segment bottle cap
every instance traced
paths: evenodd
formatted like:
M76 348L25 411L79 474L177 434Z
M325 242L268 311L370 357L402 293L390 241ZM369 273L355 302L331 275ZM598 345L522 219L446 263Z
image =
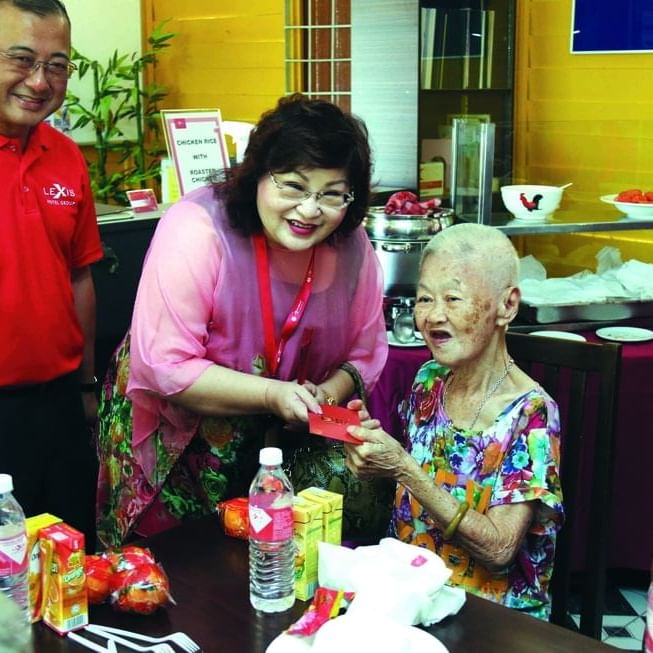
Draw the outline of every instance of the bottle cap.
M262 465L272 466L273 465L281 465L283 457L281 449L276 447L267 447L260 450L259 457L259 463Z
M7 474L0 474L0 494L8 493L13 491L13 480L11 475Z

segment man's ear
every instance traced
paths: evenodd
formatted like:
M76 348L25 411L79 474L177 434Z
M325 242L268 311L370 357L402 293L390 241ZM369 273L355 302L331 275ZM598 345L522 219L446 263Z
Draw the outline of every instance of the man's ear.
M510 286L503 291L498 306L497 311L496 324L499 326L505 326L514 320L517 314L521 297L521 290L517 287Z

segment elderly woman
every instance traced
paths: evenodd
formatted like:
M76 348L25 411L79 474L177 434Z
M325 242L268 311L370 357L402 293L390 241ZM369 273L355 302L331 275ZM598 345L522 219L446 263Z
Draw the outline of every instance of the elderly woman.
M173 525L182 519L209 513L223 499L246 494L257 467L257 452L272 431L283 440L290 435L286 427L305 430L309 411L321 412L320 404L338 404L373 387L388 356L382 304L382 271L361 224L368 206L371 164L366 128L360 121L329 103L292 95L263 116L252 132L243 163L229 173L225 182L194 191L172 206L160 221L146 258L135 304L130 336L118 351L103 390L98 441L100 468L98 495L98 534L104 545L118 545L132 533L148 535Z
M350 402L349 407L361 409L362 427L348 429L363 442L346 446L349 467L358 477L387 476L398 482L390 531L396 538L435 550L453 571L450 582L480 596L542 618L548 618L550 602L548 588L552 572L556 534L564 516L559 478L559 418L557 406L544 390L515 364L506 348L505 332L519 309L518 257L508 238L493 227L465 223L444 230L430 241L422 256L414 313L416 324L434 358L419 369L407 405L403 407L408 449L380 429L358 402Z

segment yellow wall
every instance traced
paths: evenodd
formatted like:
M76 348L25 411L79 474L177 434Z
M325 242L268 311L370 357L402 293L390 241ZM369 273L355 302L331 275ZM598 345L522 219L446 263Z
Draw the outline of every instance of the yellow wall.
M171 17L165 28L177 33L171 47L162 57L156 72L156 81L170 87L170 93L161 108L220 108L223 119L256 122L262 112L273 107L284 92L284 3L279 0L169 0L142 0L144 36L149 34L154 24Z
M653 190L653 54L570 55L571 0L518 0L515 107L515 180L552 184L571 182L575 184L564 192L563 209L581 215L617 215L615 209L598 201L599 196L632 187ZM143 0L143 32L147 35L155 23L174 16L167 27L178 34L156 70L156 79L172 89L164 108L221 108L224 119L254 121L284 93L284 59L283 2L279 0ZM625 259L632 258L653 262L653 231L636 231L520 238L523 250L533 253L543 260L552 274L566 274L582 267L595 267L594 255L606 243L621 247Z
M653 54L570 54L570 39L572 0L518 0L517 27L515 109L515 182L560 184L572 181L574 185L565 192L562 206L569 211L587 216L611 214L617 216L616 210L599 202L599 196L635 187L653 191ZM595 267L594 253L607 244L622 248L624 259L633 258L653 262L653 230L630 232L612 232L608 235L541 236L524 239L525 249L543 259L551 274L568 273L567 267Z

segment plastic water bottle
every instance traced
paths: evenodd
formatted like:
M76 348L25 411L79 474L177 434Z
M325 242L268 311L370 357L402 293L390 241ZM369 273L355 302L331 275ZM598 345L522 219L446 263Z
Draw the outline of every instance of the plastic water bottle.
M18 620L13 622L12 629L12 641L17 644L25 644L31 640L31 618L29 602L27 543L25 516L21 507L12 494L13 488L13 481L11 476L7 474L0 474L0 591L4 596L9 598L17 608Z
M268 613L285 611L292 607L295 601L294 572L295 546L293 540L293 491L291 483L281 467L282 459L282 450L274 447L262 448L259 455L260 469L251 484L249 492L249 578L250 602L255 609Z

